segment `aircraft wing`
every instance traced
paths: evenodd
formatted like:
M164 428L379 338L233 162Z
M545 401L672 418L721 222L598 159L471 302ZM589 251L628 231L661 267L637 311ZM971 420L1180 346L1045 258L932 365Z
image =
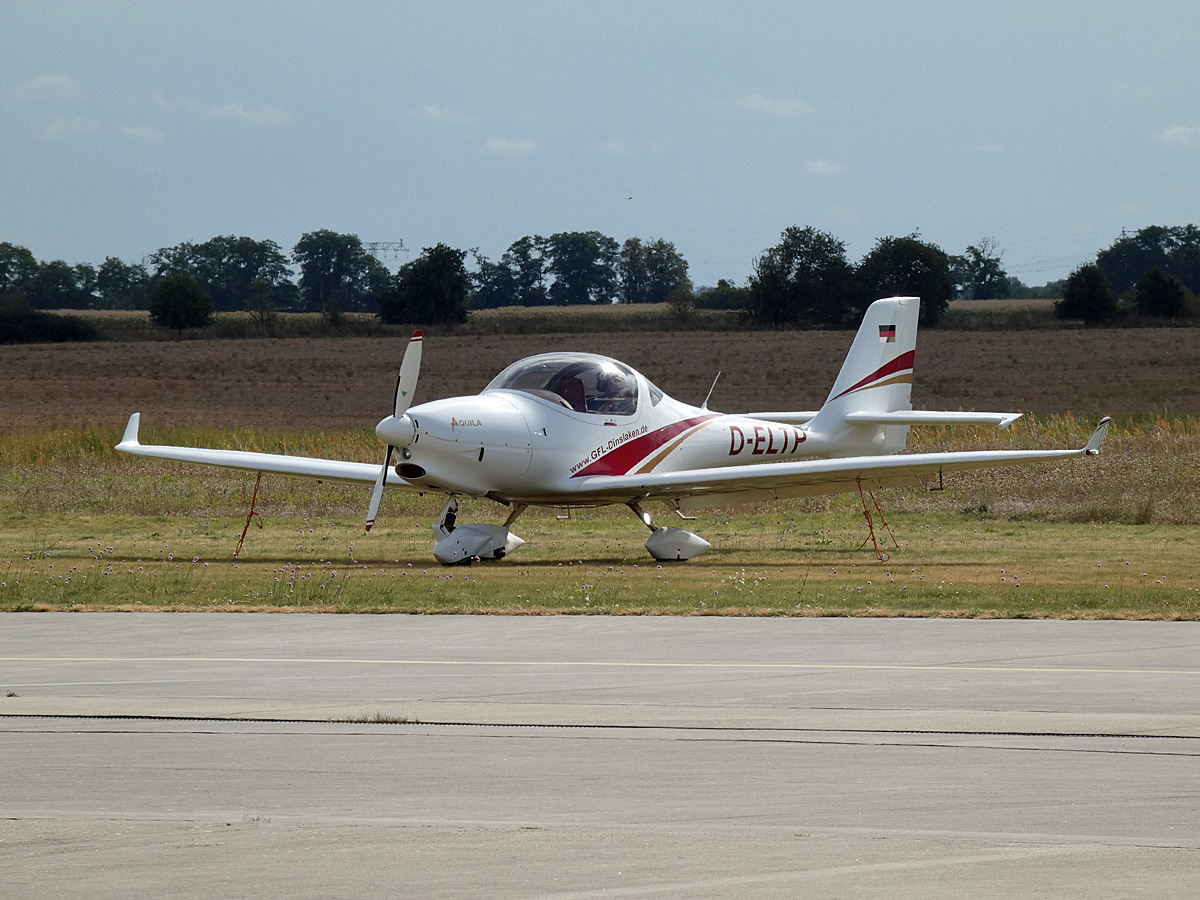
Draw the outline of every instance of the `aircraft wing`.
M117 450L135 455L222 467L256 473L279 474L341 483L374 485L381 471L378 464L352 462L255 452L159 445L143 445L137 440L141 414L135 413L130 417L121 442L116 446ZM414 489L389 470L387 485L403 488Z
M578 486L582 495L613 501L665 500L675 503L683 510L822 494L857 491L859 483L865 488L917 485L948 472L1050 461L1097 454L1110 420L1105 416L1085 447L1075 450L967 451L823 459L619 476L591 476Z

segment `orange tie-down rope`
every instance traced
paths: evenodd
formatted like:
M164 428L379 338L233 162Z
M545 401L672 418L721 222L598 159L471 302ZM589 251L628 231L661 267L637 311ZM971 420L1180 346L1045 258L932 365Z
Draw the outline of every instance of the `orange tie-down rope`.
M255 523L261 530L264 526L262 516L256 512L255 507L258 492L262 477L261 471L257 477L251 503L251 507L247 517L245 526L237 544L233 557L238 558L249 528L252 521L257 520Z
M873 544L876 557L878 562L886 562L889 558L889 554L880 548L875 536L875 532L873 520L867 506L861 479L856 479L862 503L864 517L867 522L869 534L859 546L856 551L864 548L868 540ZM899 549L898 543L872 491L868 489L865 494L870 496L878 514L882 525L886 528L895 548Z

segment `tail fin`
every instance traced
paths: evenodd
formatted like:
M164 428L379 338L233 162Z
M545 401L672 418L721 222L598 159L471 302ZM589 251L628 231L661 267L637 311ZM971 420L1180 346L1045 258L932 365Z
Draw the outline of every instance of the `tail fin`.
M920 300L915 297L894 297L875 301L868 308L848 354L827 398L806 429L814 444L829 445L832 455L843 456L898 452L904 448L908 431L907 425L860 421L880 414L911 410L911 391Z

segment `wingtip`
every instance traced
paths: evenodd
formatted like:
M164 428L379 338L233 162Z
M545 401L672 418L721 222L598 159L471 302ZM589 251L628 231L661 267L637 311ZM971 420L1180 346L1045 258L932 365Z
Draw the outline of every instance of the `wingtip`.
M117 445L117 449L124 447L133 447L139 445L138 435L140 423L140 413L136 412L130 415L121 442Z
M1111 417L1105 416L1101 420L1092 436L1085 447L1085 454L1089 456L1094 456L1099 454L1100 447L1106 435L1109 425L1111 421Z

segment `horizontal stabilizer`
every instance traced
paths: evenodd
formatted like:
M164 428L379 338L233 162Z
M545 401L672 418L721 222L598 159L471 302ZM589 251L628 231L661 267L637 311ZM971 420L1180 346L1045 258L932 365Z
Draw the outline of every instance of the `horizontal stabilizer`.
M798 425L806 423L816 415L816 411L777 411L775 412L753 412L738 414L744 417L788 425Z
M889 412L850 412L843 417L846 422L854 424L897 425L996 425L1001 430L1005 429L1022 416L1024 413L992 412L967 412L908 410Z
M908 410L891 412L870 412L860 411L847 413L844 418L847 423L862 425L876 424L881 425L996 425L1002 431L1022 417L1024 413L1000 412L969 412ZM745 417L782 424L797 425L806 423L816 415L816 411L756 412L740 414Z

